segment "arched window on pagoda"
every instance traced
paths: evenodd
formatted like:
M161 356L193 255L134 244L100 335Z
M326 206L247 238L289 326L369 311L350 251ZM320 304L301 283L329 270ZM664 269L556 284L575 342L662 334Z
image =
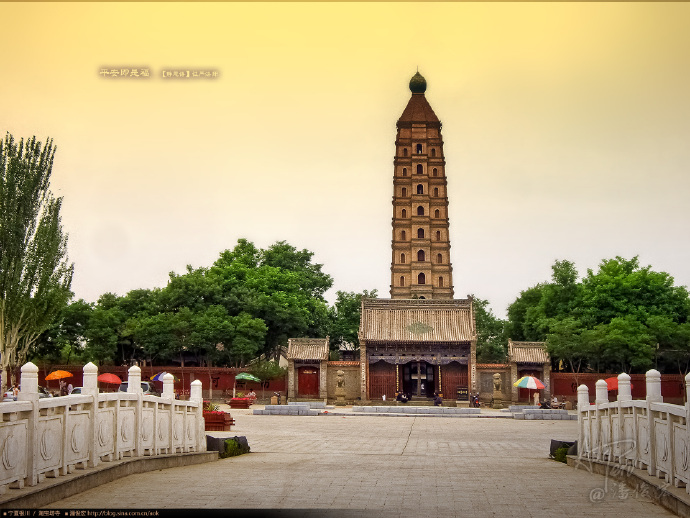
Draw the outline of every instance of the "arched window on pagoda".
M422 144L417 144L416 147L416 153L418 154L422 154L423 149Z
M424 214L424 207L422 206L418 206L417 211L417 215L419 216L423 216Z
M440 218L440 210L438 209L436 209L434 213L434 217L436 218Z
M433 168L432 176L436 177L438 176L438 172L437 168Z
M406 257L404 253L403 252L400 256L400 262L401 264L405 264L406 262Z
M440 231L436 231L436 240L439 241L441 240L441 233Z
M433 194L434 192L434 197L438 197L439 195L439 190L438 188L434 188Z
M407 197L407 188L403 187L401 190L401 197Z
M424 230L423 228L419 228L417 234L419 239L423 239L424 237Z
M439 287L444 287L444 281L443 277L439 277L438 284Z
M401 213L401 217L403 218L407 218L407 213L406 209L402 209Z
M431 151L431 156L434 157L436 156L436 152L435 148L432 148Z
M419 273L418 278L418 284L423 285L425 284L425 274L423 273Z
M425 254L424 250L419 250L417 254L417 261L422 262L426 261L425 260Z
M442 264L442 254L440 253L438 254L437 255L437 262L438 264Z
M423 194L423 186L422 184L418 184L416 188L417 192L418 195Z
M407 148L403 148L403 156L407 157L408 156L408 152Z
M406 240L406 231L404 230L402 231L401 232L401 240L404 241Z
M401 276L400 279L400 286L403 287L405 286L405 280L404 276Z
M402 175L403 177L407 176L407 170L408 169L404 168L402 170Z
M419 175L423 174L423 168L422 164L418 164L417 167L417 174Z

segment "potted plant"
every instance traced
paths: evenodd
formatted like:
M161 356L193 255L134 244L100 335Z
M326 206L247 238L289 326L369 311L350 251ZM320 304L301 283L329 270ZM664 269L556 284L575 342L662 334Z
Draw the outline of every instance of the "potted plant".
M205 402L203 411L203 415L205 423L205 431L231 431L231 425L234 424L234 420L229 413L219 410L219 406L213 403Z
M252 403L252 399L248 397L244 397L244 395L242 392L238 392L235 397L231 398L228 402L231 408L236 409L248 409Z

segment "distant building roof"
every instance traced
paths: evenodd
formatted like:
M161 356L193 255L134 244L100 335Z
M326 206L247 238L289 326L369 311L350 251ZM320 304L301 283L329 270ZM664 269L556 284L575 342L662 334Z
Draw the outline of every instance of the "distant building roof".
M288 343L287 360L327 360L329 355L329 337L324 338L290 338Z
M509 339L508 348L508 353L509 361L516 363L520 363L541 364L550 362L550 357L546 349L546 346L544 342L514 342Z
M440 125L440 122L423 93L413 93L405 109L397 122L398 126L407 123L408 125L415 122L426 123L434 123Z
M472 304L472 299L433 300L425 299L363 299L359 334L361 339L371 342L468 342L475 339L475 328Z

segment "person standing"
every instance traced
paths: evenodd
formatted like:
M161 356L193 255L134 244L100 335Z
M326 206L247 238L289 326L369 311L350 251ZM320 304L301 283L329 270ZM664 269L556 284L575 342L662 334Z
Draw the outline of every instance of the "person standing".
M65 381L61 379L59 382L60 397L61 396L63 396L67 394L67 387Z

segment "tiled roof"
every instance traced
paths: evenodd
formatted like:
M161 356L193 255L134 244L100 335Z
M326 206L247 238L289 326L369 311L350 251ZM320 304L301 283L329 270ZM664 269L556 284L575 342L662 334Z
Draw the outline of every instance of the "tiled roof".
M288 343L287 360L327 360L329 355L329 337L324 338L293 338L289 339Z
M499 369L506 368L510 367L510 364L504 364L500 363L502 364L476 364L476 368L479 369Z
M538 364L550 362L550 357L548 353L544 342L517 342L509 341L508 346L508 355L511 362L520 363L527 363Z
M412 95L406 107L398 121L398 124L402 123L425 122L440 123L440 122L427 100L424 94L419 93Z
M453 342L470 341L475 338L475 330L472 303L471 299L436 300L420 299L363 299L359 334L361 339L371 342L379 341L416 342Z

